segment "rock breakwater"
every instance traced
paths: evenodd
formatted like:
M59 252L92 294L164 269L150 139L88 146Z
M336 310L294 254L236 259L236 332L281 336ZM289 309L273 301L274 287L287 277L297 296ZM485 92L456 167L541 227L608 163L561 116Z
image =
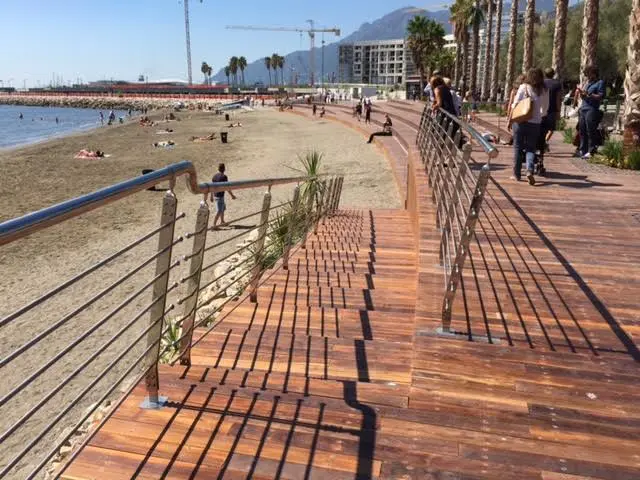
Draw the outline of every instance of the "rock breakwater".
M179 104L184 108L205 110L214 109L222 104L221 99L200 99L164 98L136 97L104 96L64 96L42 95L0 95L0 104L49 107L91 108L96 109L140 110L144 109L155 110L173 108Z

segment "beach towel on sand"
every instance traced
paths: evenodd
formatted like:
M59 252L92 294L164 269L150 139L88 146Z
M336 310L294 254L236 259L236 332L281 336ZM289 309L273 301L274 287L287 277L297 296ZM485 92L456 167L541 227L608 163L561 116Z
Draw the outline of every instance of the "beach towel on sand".
M79 159L96 159L107 158L111 157L111 154L103 154L105 155L98 157L99 156L86 155L82 154L78 154L74 156L74 158Z

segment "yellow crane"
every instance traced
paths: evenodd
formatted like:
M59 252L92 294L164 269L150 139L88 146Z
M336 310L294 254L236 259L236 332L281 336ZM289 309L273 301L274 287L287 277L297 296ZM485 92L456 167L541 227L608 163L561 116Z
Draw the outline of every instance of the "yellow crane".
M338 27L330 28L315 28L313 20L306 20L309 24L309 28L283 27L246 26L240 25L230 25L226 26L227 29L242 30L267 31L278 31L308 33L310 42L309 60L310 72L310 85L314 86L315 76L315 60L313 52L315 45L315 33L333 33L337 36L340 36L341 31Z

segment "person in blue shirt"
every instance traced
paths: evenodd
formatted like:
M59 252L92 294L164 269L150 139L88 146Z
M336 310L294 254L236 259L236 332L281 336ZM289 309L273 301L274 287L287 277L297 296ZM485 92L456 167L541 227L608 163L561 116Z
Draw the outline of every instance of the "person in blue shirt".
M589 158L596 152L599 141L597 128L602 118L602 114L600 110L600 105L605 95L605 88L604 81L599 78L599 72L596 66L589 66L585 68L584 73L587 78L587 82L584 88L577 86L577 95L582 101L579 113L579 126L580 139L579 154L584 158Z

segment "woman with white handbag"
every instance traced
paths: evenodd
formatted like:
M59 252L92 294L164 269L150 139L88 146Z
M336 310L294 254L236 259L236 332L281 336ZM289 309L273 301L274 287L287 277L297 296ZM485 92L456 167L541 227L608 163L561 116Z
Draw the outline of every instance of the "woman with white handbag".
M543 71L538 68L533 68L526 73L525 80L518 89L513 100L508 119L508 130L513 129L514 141L514 155L513 174L511 178L519 181L521 179L522 151L525 153L527 176L530 185L535 185L534 168L536 151L541 129L542 117L547 113L549 101L548 91L545 86Z

